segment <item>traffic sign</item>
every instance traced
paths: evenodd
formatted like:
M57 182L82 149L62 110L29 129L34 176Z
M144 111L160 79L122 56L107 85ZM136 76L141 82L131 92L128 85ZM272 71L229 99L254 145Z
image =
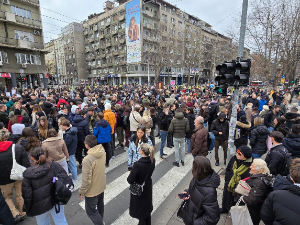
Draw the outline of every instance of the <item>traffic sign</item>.
M281 77L281 78L285 78L285 74L284 73Z
M171 86L175 86L176 83L175 80L171 80Z
M289 79L285 79L285 82L286 84L289 83Z
M281 83L285 83L285 78L281 78Z

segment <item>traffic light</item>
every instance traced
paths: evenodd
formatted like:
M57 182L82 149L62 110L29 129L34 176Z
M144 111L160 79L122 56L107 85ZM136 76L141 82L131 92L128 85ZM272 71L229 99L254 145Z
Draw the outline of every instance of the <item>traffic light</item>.
M145 4L148 3L152 2L154 0L143 0L143 1Z
M214 89L217 94L221 94L223 96L227 96L227 91L228 85L226 84L222 84L224 85L221 85L217 87L214 88L216 89Z
M294 80L292 80L291 82L293 85L294 81Z
M251 61L250 59L246 59L248 60L243 60L240 62L236 63L236 67L235 65L236 70L240 70L240 74L235 76L235 79L239 82L239 86L248 86L249 84L250 75Z
M218 65L216 69L218 72L219 70L219 74L215 79L216 84L215 87L215 92L224 96L227 95L227 91L228 85L226 82L226 71L224 70L224 66L222 65Z

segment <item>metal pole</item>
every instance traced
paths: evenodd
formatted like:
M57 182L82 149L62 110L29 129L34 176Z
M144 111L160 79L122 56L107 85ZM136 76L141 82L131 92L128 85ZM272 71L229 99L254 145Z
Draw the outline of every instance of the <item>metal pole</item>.
M235 82L235 88L234 93L233 104L232 113L229 126L230 126L229 133L228 150L228 154L227 163L235 153L236 148L234 144L234 136L237 118L237 106L238 102L239 94L238 82ZM248 0L243 0L243 6L241 20L240 35L239 42L238 61L240 62L243 57L244 47L245 36L246 28L247 18ZM240 71L236 71L236 74L240 74Z
M149 65L149 61L148 63L148 85L150 85L150 75L149 72L150 74Z
M297 72L298 64L299 66L300 55L299 46L297 46L297 61L294 73L293 82L294 80L294 84L295 86L295 81Z
M272 75L273 87L275 82L275 77L277 64L278 50L279 45L277 45L275 57L273 69Z

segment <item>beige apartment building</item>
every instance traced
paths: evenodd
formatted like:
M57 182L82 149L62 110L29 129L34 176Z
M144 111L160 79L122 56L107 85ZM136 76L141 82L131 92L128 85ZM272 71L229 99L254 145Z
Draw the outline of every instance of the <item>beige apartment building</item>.
M9 89L12 87L21 87L21 79L23 87L24 86L40 85L47 84L47 79L45 78L46 72L44 57L45 52L43 38L43 31L41 19L40 5L39 0L2 0L0 4L0 30L1 28L0 39L0 89L5 86Z
M189 14L183 11L174 5L162 0L156 0L155 3L142 3L140 17L140 30L141 50L141 61L134 63L128 63L128 56L130 55L128 51L128 33L126 33L126 20L127 22L126 5L131 1L119 0L117 5L111 1L107 1L104 7L104 11L98 14L92 14L83 23L84 37L86 58L87 64L86 73L90 83L98 82L101 84L107 84L116 85L124 83L132 83L137 82L142 84L149 83L153 84L155 76L159 76L158 80L162 81L168 85L171 79L177 84L187 83L190 75L190 84L203 83L214 79L216 65L232 59L233 44L231 39L213 30L210 25L197 17Z

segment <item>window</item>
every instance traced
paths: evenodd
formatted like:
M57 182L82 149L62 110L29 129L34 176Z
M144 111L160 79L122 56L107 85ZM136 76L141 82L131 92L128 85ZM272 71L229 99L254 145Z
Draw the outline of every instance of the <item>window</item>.
M171 22L174 23L175 23L175 18L171 17Z
M183 23L180 21L178 21L178 26L182 27Z
M104 24L104 20L101 20L100 23L101 26L105 25Z
M31 12L28 10L24 9L11 5L11 9L12 13L16 14L15 15L27 18L31 18Z
M119 15L115 14L113 16L113 21L114 21L118 20L118 16Z
M8 63L8 57L6 52L2 51L0 51L0 61L4 63Z
M26 32L17 30L15 30L15 39L28 40L26 41L34 42L34 38L33 33Z
M167 21L167 15L163 14L162 15L162 20Z
M18 64L28 64L41 65L41 60L39 55L32 55L28 54L16 53L15 56L16 56L16 60Z

